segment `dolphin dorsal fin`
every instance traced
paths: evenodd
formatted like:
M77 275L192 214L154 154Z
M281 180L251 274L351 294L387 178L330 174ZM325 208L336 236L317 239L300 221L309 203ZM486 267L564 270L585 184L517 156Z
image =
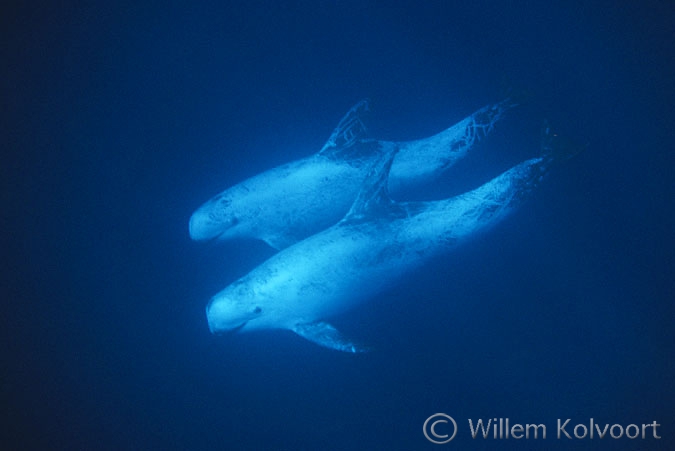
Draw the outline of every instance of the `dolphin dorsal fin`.
M362 185L362 188L347 214L341 222L343 223L347 222L349 223L361 221L375 215L389 214L399 210L396 203L389 197L388 186L389 175L392 164L399 147L394 143L388 142L379 142L378 147L381 154L377 160L373 163Z
M362 114L369 111L369 103L368 99L364 99L352 107L341 120L319 153L330 158L336 158L343 159L344 150L348 149L366 136L366 129L361 119Z

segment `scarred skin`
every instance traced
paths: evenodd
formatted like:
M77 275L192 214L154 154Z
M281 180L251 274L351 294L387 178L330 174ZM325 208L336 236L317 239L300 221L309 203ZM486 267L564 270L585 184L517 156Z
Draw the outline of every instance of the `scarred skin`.
M476 189L461 195L440 201L395 203L387 196L387 176L396 148L384 150L383 159L372 167L366 183L348 214L337 224L278 253L245 276L214 296L207 307L207 317L210 329L214 334L229 330L288 329L322 346L348 352L358 352L365 349L345 338L325 320L370 299L392 285L396 280L436 255L450 251L467 238L499 222L539 183L549 166L565 154L556 154L552 146L544 145L542 156L523 162Z

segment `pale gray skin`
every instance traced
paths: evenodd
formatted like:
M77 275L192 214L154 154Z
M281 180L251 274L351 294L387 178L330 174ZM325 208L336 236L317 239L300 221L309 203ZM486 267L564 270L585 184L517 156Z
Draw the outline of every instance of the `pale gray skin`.
M516 105L508 99L499 103L482 108L453 126L431 137L414 141L396 143L365 139L365 129L358 115L368 108L366 102L359 103L344 117L322 150L315 155L277 167L250 178L224 191L207 202L194 212L189 223L190 236L195 240L224 240L236 238L253 238L263 240L276 249L282 249L338 222L346 213L357 195L370 166L381 157L379 150L383 147L395 146L400 149L391 169L389 188L394 196L408 188L430 182L464 156L479 139L487 135L506 110Z
M350 309L388 288L398 279L433 256L450 250L469 236L498 222L535 187L550 164L555 160L553 152L546 151L543 156L523 162L473 191L443 201L396 203L391 201L386 194L386 175L393 151L389 150L388 162L378 164L370 171L374 183L365 187L348 214L341 222L278 253L248 274L213 297L207 307L209 329L214 333L232 330L289 329L322 346L348 352L358 352L364 349L345 338L325 320Z

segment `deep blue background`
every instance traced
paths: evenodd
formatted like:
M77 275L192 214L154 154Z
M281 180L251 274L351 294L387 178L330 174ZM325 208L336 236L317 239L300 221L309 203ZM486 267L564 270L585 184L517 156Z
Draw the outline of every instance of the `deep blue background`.
M448 448L527 448L673 449L675 430L673 210L674 36L672 5L667 1L547 2L496 1L435 2L307 1L287 2L68 2L4 4L0 20L2 43L2 248L2 361L3 449L437 449L422 436L422 422L435 411L447 412L460 422L458 437ZM590 144L588 151L556 170L522 209L494 230L406 279L393 291L334 322L348 335L374 346L374 353L354 356L325 350L283 331L213 338L206 327L204 308L208 298L273 253L261 242L234 242L216 246L191 242L186 231L190 212L213 194L258 172L317 151L349 106L368 96L374 109L367 122L374 137L412 139L431 135L501 96L508 86L529 92L529 103L514 110L472 154L425 194L429 198L445 197L472 188L537 152L540 122L547 117L563 134ZM556 418L588 423L590 417L601 423L661 422L662 441L595 440L572 444L554 439ZM496 417L549 425L546 442L470 440L466 420Z

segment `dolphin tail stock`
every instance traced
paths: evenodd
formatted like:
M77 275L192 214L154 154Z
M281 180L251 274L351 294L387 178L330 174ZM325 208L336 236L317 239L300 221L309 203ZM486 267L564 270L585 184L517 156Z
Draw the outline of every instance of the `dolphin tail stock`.
M465 140L470 143L483 139L494 130L494 126L503 116L505 112L521 104L521 99L516 95L511 94L498 103L488 105L483 107L476 111L470 116L471 122L466 131Z
M520 103L515 96L507 96L500 102L486 105L470 114L458 122L432 136L412 141L403 141L397 142L401 149L401 153L397 156L392 175L391 184L392 192L397 193L403 192L408 187L417 187L424 181L428 182L436 178L467 155L474 145L488 136L494 129L497 122L502 119L506 112Z
M487 105L474 112L461 123L466 123L463 136L452 144L453 150L467 149L488 136L494 129L495 125L504 115L507 111L522 104L526 96L510 91L503 100L497 103Z
M353 343L347 339L333 326L325 322L315 322L311 323L297 324L291 330L298 335L314 343L327 348L344 352L357 353L368 352L369 348Z

